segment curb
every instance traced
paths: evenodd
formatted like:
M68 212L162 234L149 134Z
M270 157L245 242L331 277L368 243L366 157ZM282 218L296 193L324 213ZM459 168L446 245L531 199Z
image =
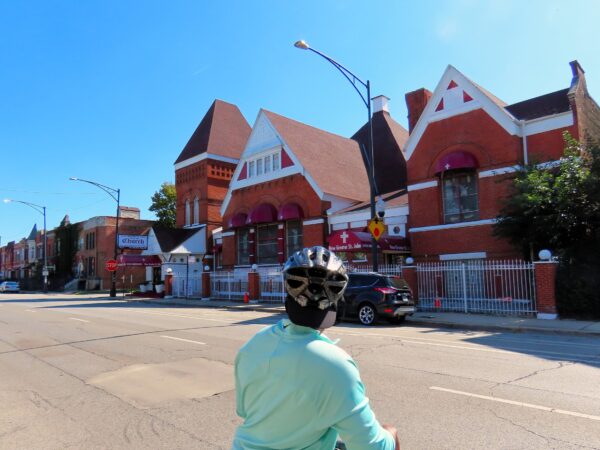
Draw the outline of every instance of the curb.
M181 306L203 308L217 308L235 310L244 310L262 312L267 312L275 314L280 314L285 312L285 308L278 306L267 306L258 304L254 305L250 304L246 306L245 304L235 305L227 305L211 303L210 301L200 303L200 300L194 300L170 299L166 301L155 301L158 299L146 298L136 298L134 299L124 299L128 302L153 303L174 306Z
M500 331L516 333L535 333L551 335L562 335L588 337L600 337L600 333L578 330L572 330L552 329L521 326L510 326L488 325L466 324L461 324L439 321L412 320L408 319L405 323L405 325L425 326L433 326L450 329L459 329L477 331Z

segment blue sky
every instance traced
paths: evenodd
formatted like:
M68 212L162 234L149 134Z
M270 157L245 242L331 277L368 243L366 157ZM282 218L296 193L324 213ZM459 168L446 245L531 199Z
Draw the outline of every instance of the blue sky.
M173 163L215 97L237 104L252 126L260 107L348 137L366 121L366 111L358 96L336 70L314 54L294 49L293 42L302 38L373 84L373 95L384 94L391 98L390 109L393 117L406 127L405 93L423 86L433 90L448 63L509 104L569 86L570 76L569 60L577 59L586 71L589 92L600 102L600 58L593 34L600 22L600 2L593 0L547 1L488 0L424 1L216 1L60 1L0 2L0 197L22 200L47 206L48 228L55 227L66 213L74 221L115 213L115 202L105 194L89 185L68 181L69 176L91 179L122 190L122 204L141 208L143 218L154 218L148 210L151 196L163 181L174 181ZM26 236L35 222L41 227L42 216L23 205L0 203L0 233L2 244Z

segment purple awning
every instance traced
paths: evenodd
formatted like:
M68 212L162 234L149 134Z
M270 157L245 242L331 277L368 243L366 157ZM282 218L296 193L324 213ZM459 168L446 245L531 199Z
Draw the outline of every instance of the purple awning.
M243 213L237 213L229 218L228 223L228 228L237 228L245 226L247 218L247 214Z
M291 220L296 219L300 219L304 218L303 209L296 203L287 203L282 206L279 210L277 218L280 221Z
M449 170L472 168L473 169L479 167L478 161L472 154L461 151L456 151L445 155L438 160L435 165L435 174Z
M251 211L246 220L245 224L254 224L276 222L277 220L277 212L276 208L272 205L268 203L262 203L251 210Z

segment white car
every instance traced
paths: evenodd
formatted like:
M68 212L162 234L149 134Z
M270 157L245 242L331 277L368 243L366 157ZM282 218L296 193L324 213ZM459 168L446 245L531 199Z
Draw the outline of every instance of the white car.
M0 284L0 292L16 292L18 293L20 291L20 287L18 282L10 281L6 281L1 283Z

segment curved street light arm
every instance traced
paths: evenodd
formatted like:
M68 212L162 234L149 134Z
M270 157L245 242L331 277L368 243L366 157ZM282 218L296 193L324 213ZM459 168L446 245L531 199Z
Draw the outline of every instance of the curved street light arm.
M18 203L20 203L28 206L35 210L44 216L45 206L43 206L24 201L10 199L9 202Z
M95 186L101 189L111 196L114 200L118 202L119 201L118 197L120 190L121 189L116 189L96 182L78 178L72 177L71 176L70 180L75 181L79 181L87 183Z
M338 69L351 84L363 101L366 107L369 108L369 99L366 99L362 92L361 93L356 84L356 82L360 83L363 87L369 90L368 84L363 81L355 75L352 72L332 58L319 51L310 47L307 49L322 57L332 64L332 65Z

